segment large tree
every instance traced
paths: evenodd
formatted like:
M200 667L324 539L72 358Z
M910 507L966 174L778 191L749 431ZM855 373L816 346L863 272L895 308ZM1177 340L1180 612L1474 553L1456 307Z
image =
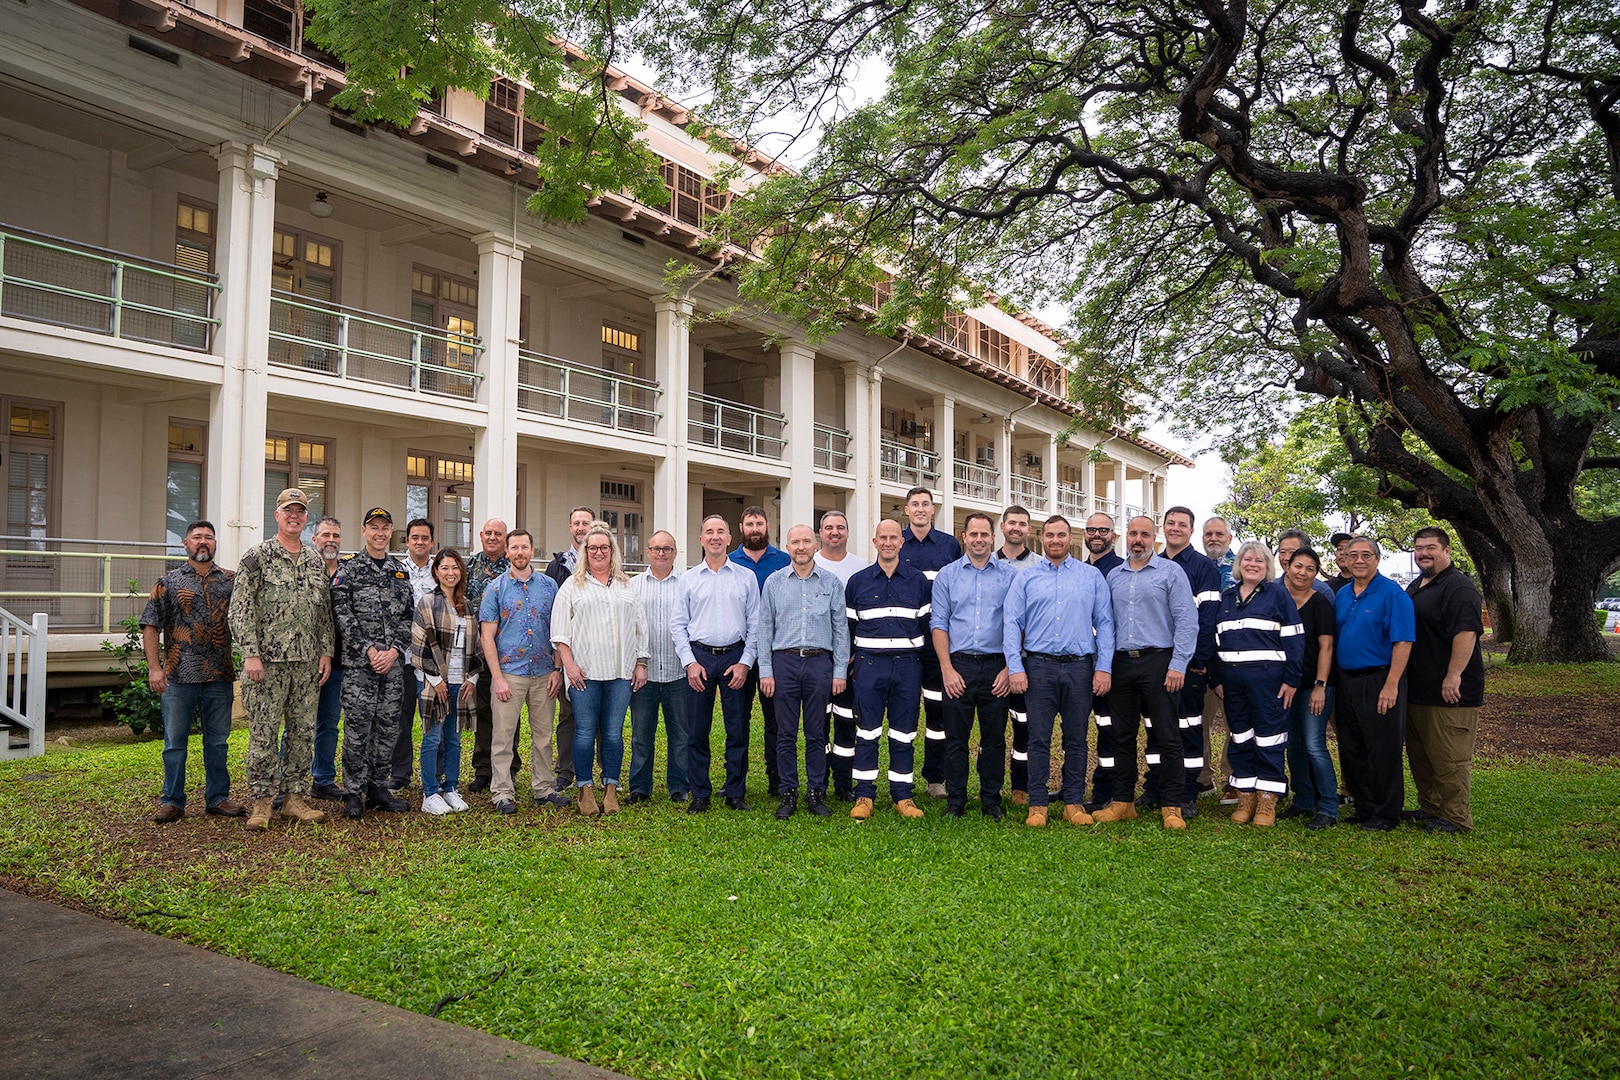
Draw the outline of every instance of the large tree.
M595 32L593 49L636 48L737 136L817 130L820 142L802 172L763 184L737 206L729 235L761 256L735 275L742 292L827 332L860 308L880 274L897 275L876 327L933 322L983 281L1026 304L1063 304L1072 312L1077 394L1096 425L1131 418L1146 402L1166 402L1184 431L1261 438L1310 395L1340 403L1346 455L1384 476L1388 495L1452 523L1476 556L1510 580L1518 611L1514 658L1575 660L1606 656L1589 614L1600 581L1620 563L1620 516L1583 510L1576 493L1620 458L1592 447L1614 437L1620 392L1620 108L1620 13L1613 4L1551 0L1160 2L1145 0L786 0L767 6L731 0L666 0L660 5L569 9L571 18L615 18L618 33ZM848 105L856 73L886 73L881 94L860 108ZM334 10L396 11L379 0L328 0Z

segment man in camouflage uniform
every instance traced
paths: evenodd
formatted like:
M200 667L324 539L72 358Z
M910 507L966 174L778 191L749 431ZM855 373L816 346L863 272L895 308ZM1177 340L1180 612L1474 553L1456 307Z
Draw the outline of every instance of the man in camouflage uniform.
M243 702L250 721L246 766L253 804L247 827L268 830L274 795L285 794L281 815L299 822L322 823L327 815L307 805L319 690L330 674L334 638L327 573L320 555L300 538L308 514L306 495L293 487L279 493L276 504L277 535L243 554L228 609L231 634L243 657ZM286 730L285 763L278 749L283 722Z
M375 506L363 516L364 551L344 557L331 586L333 611L342 648L343 682L343 764L346 817L359 819L366 808L398 812L409 811L409 804L388 792L392 755L399 729L401 700L414 612L413 595L408 572L387 550L393 532L390 511Z

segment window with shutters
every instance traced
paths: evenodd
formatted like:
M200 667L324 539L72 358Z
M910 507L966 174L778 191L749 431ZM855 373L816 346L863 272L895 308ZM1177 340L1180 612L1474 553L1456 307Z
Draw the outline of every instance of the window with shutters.
M177 203L176 236L174 263L180 267L204 274L212 273L216 216L212 207L182 199ZM175 311L197 316L197 320L174 320L174 330L177 344L199 349L207 347L209 328L203 320L209 315L209 289L205 284L178 278L173 282Z

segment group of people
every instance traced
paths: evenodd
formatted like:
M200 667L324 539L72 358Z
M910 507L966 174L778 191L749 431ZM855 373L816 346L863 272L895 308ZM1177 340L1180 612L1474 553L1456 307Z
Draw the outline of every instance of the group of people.
M570 545L539 569L532 534L489 520L471 557L435 546L430 522L408 521L404 559L389 554L394 520L383 506L362 515L363 549L341 556L341 522L323 516L305 544L308 498L294 487L276 498L276 535L245 554L235 574L214 564L214 527L198 520L185 531L186 562L159 580L141 617L152 689L162 695L165 742L160 824L184 816L188 735L201 720L206 810L267 829L274 815L309 824L328 819L315 802L340 801L346 817L412 809L402 795L417 765L426 814L464 812L461 732L474 731L469 792L488 791L495 812L516 814L520 725L528 716L530 792L536 805L610 814L652 797L661 719L668 798L699 814L712 806L711 733L717 696L724 735L723 802L746 812L752 705L761 704L767 787L779 817L832 814L829 800L846 801L855 820L874 814L883 744L888 801L902 818L920 818L917 737L922 785L953 817L965 815L977 722L978 807L1000 821L1005 781L1028 827L1046 826L1055 803L1070 825L1127 821L1156 808L1164 828L1182 830L1214 786L1207 720L1226 719L1226 791L1235 823L1265 826L1292 816L1319 830L1337 823L1342 795L1325 732L1336 726L1344 785L1363 830L1386 831L1407 818L1432 831L1470 830L1469 772L1483 684L1479 591L1451 564L1449 536L1431 527L1414 538L1421 576L1405 590L1379 572L1380 548L1370 537L1334 536L1338 576L1322 581L1323 561L1302 532L1236 547L1222 518L1205 522L1203 554L1192 548L1193 513L1174 506L1158 525L1146 515L1126 521L1122 558L1112 517L1094 513L1078 531L1060 514L1035 526L1024 507L966 514L960 539L933 527L936 506L929 488L909 491L901 520L880 519L871 540L874 562L849 551L849 521L837 510L788 529L778 549L762 506L743 510L737 547L722 515L701 521L702 560L678 573L676 538L662 530L648 538L646 572L627 576L615 532L586 506L569 512ZM225 748L231 721L232 644L241 653L251 807L233 802ZM1418 809L1404 810L1403 750L1418 790ZM1138 728L1146 726L1146 777L1138 795ZM1095 719L1097 758L1087 798L1089 726ZM1059 788L1049 790L1054 738L1062 748ZM623 748L626 713L632 730L628 771Z

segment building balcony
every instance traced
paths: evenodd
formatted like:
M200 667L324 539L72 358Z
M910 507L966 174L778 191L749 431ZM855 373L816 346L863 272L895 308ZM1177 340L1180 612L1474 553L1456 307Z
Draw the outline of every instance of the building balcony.
M786 420L784 414L693 392L690 396L689 440L692 445L719 449L770 460L780 460L784 453Z
M960 460L955 460L954 465L954 492L958 495L988 502L999 502L1001 487L999 470L993 467Z
M1057 489L1057 511L1077 525L1081 524L1087 515L1086 507L1087 503L1086 495L1078 484L1060 483Z
M274 290L271 296L269 358L272 365L325 374L341 381L383 385L431 395L472 400L481 377L477 364L483 349L480 338Z
M922 486L936 488L940 479L939 457L935 453L889 440L880 440L881 479L911 487Z
M1014 502L1027 508L1033 513L1039 514L1044 513L1047 503L1047 486L1042 479L1015 474L1012 478L1012 493Z
M1130 519L1136 517L1143 516L1147 513L1144 508L1140 506L1127 504L1124 509L1125 513L1124 515L1125 521L1129 521Z
M517 383L517 404L519 411L570 423L580 423L648 435L654 434L661 415L657 407L662 391L658 383L524 350L519 351Z
M212 316L219 287L216 275L0 224L0 315L130 340L206 352L218 320Z
M815 424L814 466L840 473L847 473L851 472L852 454L852 437L849 432L827 425Z
M1117 501L1113 499L1100 497L1096 499L1096 512L1106 514L1116 519L1116 525L1121 523L1117 521Z

